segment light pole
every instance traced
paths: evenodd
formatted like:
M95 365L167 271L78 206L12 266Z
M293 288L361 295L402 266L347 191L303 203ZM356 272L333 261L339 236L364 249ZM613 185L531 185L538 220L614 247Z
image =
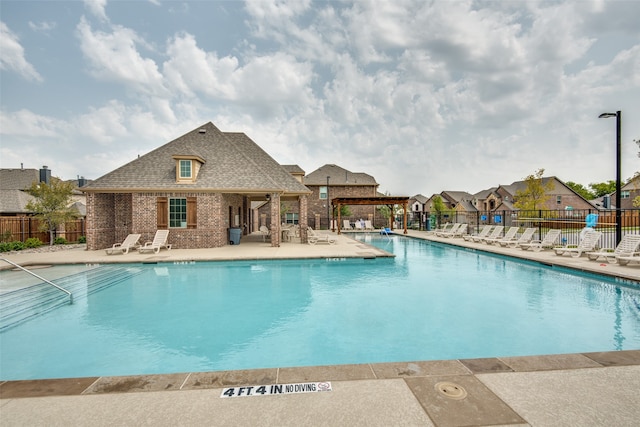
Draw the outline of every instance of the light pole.
M332 229L331 228L330 211L329 186L329 182L330 176L328 176L326 177L327 181L326 191L327 203L327 212L328 226L328 230Z
M599 115L599 118L605 118L616 117L616 195L615 199L616 237L616 246L620 243L622 235L621 212L621 110L614 113L603 113Z

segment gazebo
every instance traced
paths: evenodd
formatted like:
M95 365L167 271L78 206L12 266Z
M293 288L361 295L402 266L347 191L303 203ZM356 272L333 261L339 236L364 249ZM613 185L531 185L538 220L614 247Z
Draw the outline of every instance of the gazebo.
M337 224L337 228L338 234L341 234L341 217L340 212L342 205L384 205L389 206L392 212L394 205L402 205L404 210L403 219L404 234L407 234L407 210L409 201L409 197L399 196L380 196L378 197L341 197L333 198L331 202L333 214L332 215L333 224ZM335 216L335 212L337 212L337 222Z

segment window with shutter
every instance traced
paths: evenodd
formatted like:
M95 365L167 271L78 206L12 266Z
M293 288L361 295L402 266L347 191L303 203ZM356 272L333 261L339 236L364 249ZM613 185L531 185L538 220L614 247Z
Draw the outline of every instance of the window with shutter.
M168 229L168 197L157 197L157 229Z

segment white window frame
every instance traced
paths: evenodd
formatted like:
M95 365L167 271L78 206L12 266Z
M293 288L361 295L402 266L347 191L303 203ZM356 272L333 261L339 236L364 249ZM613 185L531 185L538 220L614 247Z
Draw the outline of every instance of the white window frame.
M326 186L320 186L319 189L319 199L324 200L326 200L328 197L328 187Z
M179 178L182 179L191 179L193 176L193 164L192 160L190 160L180 159L178 163L179 165ZM183 165L188 165L188 175L183 175L183 171L185 171L185 168L183 168Z

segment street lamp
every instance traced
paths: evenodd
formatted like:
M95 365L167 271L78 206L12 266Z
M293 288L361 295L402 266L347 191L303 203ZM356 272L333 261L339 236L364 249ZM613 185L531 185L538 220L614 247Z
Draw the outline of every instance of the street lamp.
M328 230L332 229L331 228L330 211L329 186L329 182L330 176L328 176L326 177L327 181L326 191L327 203L327 214L328 226Z
M599 115L599 118L607 118L616 117L616 195L615 199L616 237L616 246L620 243L622 235L621 212L621 110L614 113L603 113Z

